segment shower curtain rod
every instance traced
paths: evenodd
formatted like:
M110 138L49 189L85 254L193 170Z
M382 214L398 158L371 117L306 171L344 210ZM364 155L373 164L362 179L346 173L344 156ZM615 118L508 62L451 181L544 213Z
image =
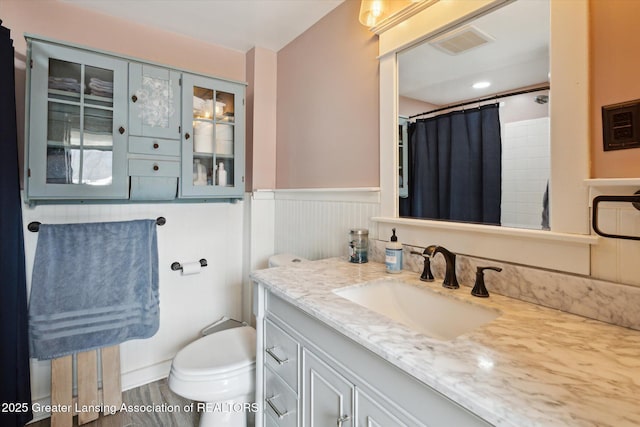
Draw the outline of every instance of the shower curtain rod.
M414 118L433 113L464 106L488 101L495 100L502 98L507 97L529 93L541 91L550 89L550 85L547 85L539 87L524 90L520 90L498 94L492 96L470 101L463 102L458 104L451 105L443 107L433 110L410 116L409 115L409 119Z

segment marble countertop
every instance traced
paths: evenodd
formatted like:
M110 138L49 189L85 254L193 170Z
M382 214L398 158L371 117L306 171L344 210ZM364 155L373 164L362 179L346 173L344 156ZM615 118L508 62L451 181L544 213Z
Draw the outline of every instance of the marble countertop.
M500 426L640 426L640 332L612 325L494 294L485 299L472 297L468 286L453 290L441 288L441 281L429 283L419 282L419 274L407 271L392 275L385 273L384 265L379 263L353 264L337 258L257 271L252 274L253 279L263 284L267 289L367 348L492 424ZM449 341L438 340L414 331L335 294L333 290L382 278L394 278L475 304L493 308L501 313L498 319Z

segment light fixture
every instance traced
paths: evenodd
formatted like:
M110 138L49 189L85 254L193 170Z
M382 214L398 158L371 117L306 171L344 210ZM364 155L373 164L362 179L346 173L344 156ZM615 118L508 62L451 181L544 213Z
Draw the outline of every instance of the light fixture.
M387 18L406 7L417 0L361 0L361 7L360 9L359 20L361 24L371 28L377 25L382 21Z
M360 11L359 18L360 23L366 26L371 27L375 26L382 18L385 11L384 10L383 0L362 0L361 5Z
M475 89L483 89L488 87L492 84L490 82L486 81L480 81L475 83L471 86Z

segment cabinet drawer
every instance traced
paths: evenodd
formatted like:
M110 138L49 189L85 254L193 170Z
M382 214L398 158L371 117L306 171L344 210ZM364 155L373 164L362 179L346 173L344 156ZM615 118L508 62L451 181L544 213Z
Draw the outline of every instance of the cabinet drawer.
M271 417L271 423L281 427L293 427L297 426L297 409L298 405L297 396L277 375L268 368L265 371L265 400L264 405L265 419Z
M178 177L180 173L180 163L176 161L153 160L141 159L129 159L129 176L150 176L173 177Z
M298 363L299 345L290 335L268 320L266 320L265 333L265 352L264 356L265 364L268 366L286 382L297 394L298 390Z
M129 136L129 152L137 154L145 154L169 156L180 156L180 144L179 140L170 140L158 138Z

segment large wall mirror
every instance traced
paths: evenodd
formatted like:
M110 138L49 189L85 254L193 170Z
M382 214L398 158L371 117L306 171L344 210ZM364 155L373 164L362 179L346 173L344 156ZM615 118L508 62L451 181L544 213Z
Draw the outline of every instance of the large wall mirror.
M398 150L399 217L468 222L540 230L549 230L549 206L548 189L550 174L549 56L550 22L549 0L515 1L399 52L397 57L399 132Z
M426 8L379 31L380 65L380 216L374 218L379 238L385 239L394 226L405 243L414 245L441 244L456 252L583 274L590 272L590 246L598 240L590 235L588 193L584 180L589 177L588 88L588 4L581 0L424 0ZM425 135L439 129L427 120L454 111L440 129L452 129L451 124L462 116L485 112L497 127L490 131L500 142L499 149L486 152L500 166L489 167L488 179L467 159L481 150L468 142L476 136L463 127L467 145L454 153L468 163L453 165L451 172L460 174L455 184L464 190L478 181L491 184L488 193L500 208L498 215L485 219L469 218L437 219L408 210L402 204L411 192L411 180L402 169L411 169L409 131L407 122L426 127ZM472 83L490 80L491 86L473 90ZM500 98L506 92L521 92L547 87L551 88ZM486 38L490 41L465 50L464 45ZM462 49L450 41L464 32ZM447 111L440 108L467 102L472 104ZM450 161L453 156L446 151L437 153ZM480 130L485 130L483 114L479 114ZM431 178L424 181L434 187L435 178ZM447 48L464 52L444 53ZM461 203L470 203L464 195ZM439 111L412 117L433 110Z

